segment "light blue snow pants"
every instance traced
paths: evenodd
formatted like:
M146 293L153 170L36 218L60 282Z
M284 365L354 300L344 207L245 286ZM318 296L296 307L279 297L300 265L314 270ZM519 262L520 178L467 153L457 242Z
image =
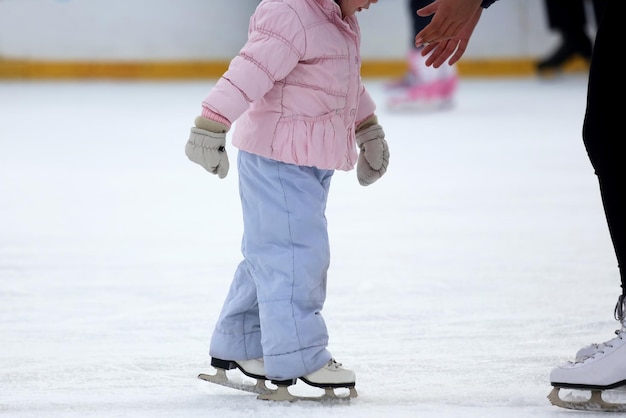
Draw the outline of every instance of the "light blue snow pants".
M243 211L244 229L241 249L244 259L238 266L211 339L210 356L227 360L241 360L264 357L267 378L278 380L285 380L299 377L320 369L332 358L326 347L328 343L328 332L321 312L326 296L327 272L330 260L330 253L325 212L330 183L334 171L282 163L239 150L238 158L239 188Z

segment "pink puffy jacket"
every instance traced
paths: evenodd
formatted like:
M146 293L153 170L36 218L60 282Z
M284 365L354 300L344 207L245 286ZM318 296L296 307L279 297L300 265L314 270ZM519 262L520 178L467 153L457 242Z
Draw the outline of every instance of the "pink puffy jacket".
M242 150L283 162L326 169L351 170L356 163L355 124L374 114L375 104L361 82L360 31L356 16L343 18L340 9L334 0L264 0L250 19L248 40L237 57L232 60L228 69L203 101L204 114L216 113L236 123L232 139L233 145Z

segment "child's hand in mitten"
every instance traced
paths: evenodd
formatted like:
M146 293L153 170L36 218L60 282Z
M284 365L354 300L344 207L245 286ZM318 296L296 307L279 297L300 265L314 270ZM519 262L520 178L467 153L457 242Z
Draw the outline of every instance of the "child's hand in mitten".
M226 133L229 128L222 123L198 116L195 121L195 127L191 128L190 136L185 148L185 153L190 160L200 165L213 174L217 174L219 178L225 178L229 169L229 161L225 147Z
M360 184L364 186L372 184L385 174L389 161L389 150L382 127L379 125L376 116L371 116L357 127L356 136L357 144L360 150L357 166L357 177Z

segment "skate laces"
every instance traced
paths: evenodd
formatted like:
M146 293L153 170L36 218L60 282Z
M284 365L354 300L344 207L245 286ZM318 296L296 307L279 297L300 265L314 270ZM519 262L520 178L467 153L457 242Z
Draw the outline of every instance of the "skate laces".
M626 334L626 325L624 316L625 312L625 308L624 304L626 296L625 294L618 296L618 300L614 310L614 315L615 319L619 321L621 326L618 330L615 331L616 337L602 343L595 343L590 346L596 351L589 356L580 360L575 361L574 363L584 362L589 359L593 358L598 354L604 354L606 348L613 348L613 344L618 340L622 340Z
M623 294L618 297L618 300L615 307L614 314L615 319L620 322L621 328L615 331L616 337L606 342L599 344L594 345L599 349L606 347L612 347L611 343L617 339L617 338L622 339L622 334L626 333L626 327L624 315L625 311L624 301L625 302L626 295Z
M614 311L614 315L615 319L619 321L621 325L620 329L615 331L615 333L618 337L618 338L622 339L621 335L626 333L625 312L625 301L626 295L623 294L618 297L618 300ZM615 341L615 337L614 339L609 341Z
M626 295L623 294L618 297L618 300L614 311L614 315L615 319L619 321L623 324L624 320L624 300L626 296Z
M328 363L327 363L325 367L329 369L336 370L340 369L342 368L342 364L334 360L335 359L330 359Z

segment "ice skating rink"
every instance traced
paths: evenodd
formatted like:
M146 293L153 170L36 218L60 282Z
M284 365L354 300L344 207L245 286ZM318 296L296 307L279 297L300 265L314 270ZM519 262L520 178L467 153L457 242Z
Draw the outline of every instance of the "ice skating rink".
M539 418L576 414L549 405L549 371L584 345L609 339L618 325L611 314L619 292L617 268L603 214L597 183L580 138L586 93L586 75L551 79L463 79L454 109L438 113L388 113L381 80L365 80L380 105L379 116L391 148L389 173L371 187L359 186L355 172L335 172L327 213L332 252L327 303L323 312L330 332L330 349L337 360L356 371L359 397L348 403L324 404L305 402L281 404L256 400L254 395L212 385L195 377L210 371L208 348L210 334L237 263L242 229L234 148L228 146L232 170L223 181L188 161L183 153L188 131L212 82L166 83L102 82L0 82L0 417L150 417L352 417ZM311 392L299 382L294 392Z

